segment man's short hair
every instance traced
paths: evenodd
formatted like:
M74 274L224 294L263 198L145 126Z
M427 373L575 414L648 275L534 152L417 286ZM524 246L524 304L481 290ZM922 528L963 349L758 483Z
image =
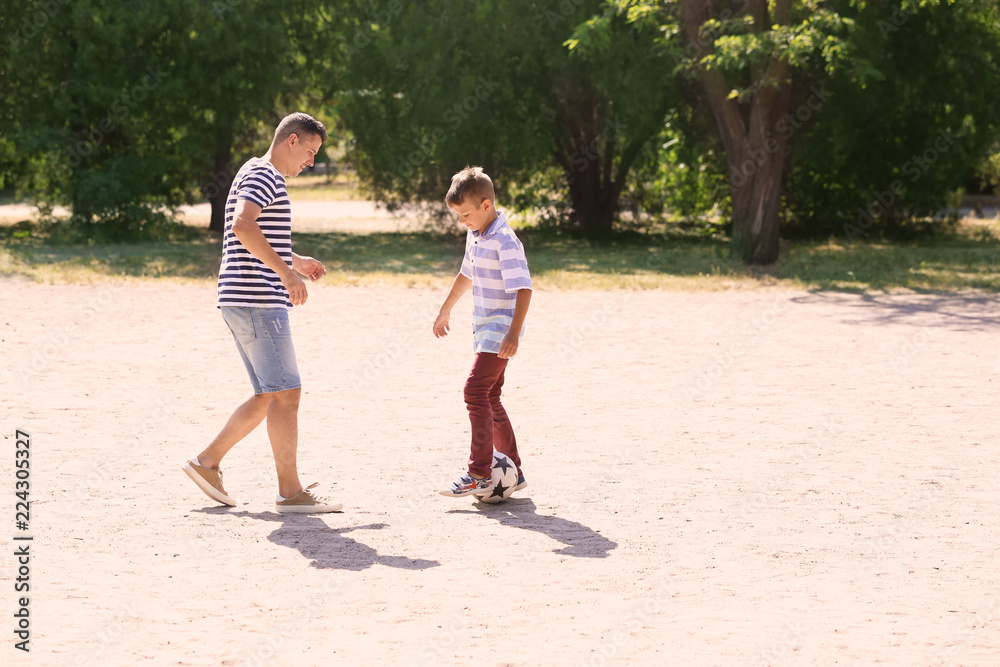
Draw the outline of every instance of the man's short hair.
M295 134L301 138L308 137L317 136L321 137L322 141L326 141L328 137L327 131L322 122L307 114L301 112L297 112L286 116L281 121L275 130L274 141L281 142L288 138L291 134Z
M495 194L493 182L480 166L468 166L453 176L450 188L445 198L447 204L454 205L461 205L467 198L471 198L477 207L482 201L488 199L495 205Z

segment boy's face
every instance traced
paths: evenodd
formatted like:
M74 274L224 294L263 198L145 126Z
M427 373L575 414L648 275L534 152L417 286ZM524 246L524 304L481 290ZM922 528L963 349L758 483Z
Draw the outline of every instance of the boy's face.
M470 230L476 232L480 232L494 220L497 216L496 212L490 199L484 199L477 205L471 200L466 200L459 204L448 204L449 208L458 216L459 222L466 226Z

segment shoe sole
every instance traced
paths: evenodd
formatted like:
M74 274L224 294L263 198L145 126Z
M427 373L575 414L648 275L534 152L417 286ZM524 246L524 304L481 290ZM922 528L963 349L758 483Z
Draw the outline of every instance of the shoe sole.
M334 504L336 505L312 506L299 505L293 506L275 506L276 512L281 513L327 513L336 512L342 510L344 504Z
M455 498L466 497L470 495L476 495L476 496L488 494L493 491L493 487L482 490L478 489L456 494L451 491L440 491L439 494L446 497L453 497Z
M523 489L527 487L528 486L526 481L515 486L512 492L512 493Z
M204 493L214 500L228 506L237 506L234 500L227 495L223 494L213 487L191 467L190 461L181 468L196 484Z

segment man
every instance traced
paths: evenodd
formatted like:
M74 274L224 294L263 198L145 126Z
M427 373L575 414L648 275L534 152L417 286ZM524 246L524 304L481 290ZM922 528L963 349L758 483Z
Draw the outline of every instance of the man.
M317 513L338 511L343 505L323 500L312 491L316 484L304 489L298 478L296 459L297 443L297 415L301 388L287 311L306 302L309 292L300 274L314 281L327 274L324 265L315 259L298 255L291 250L291 211L284 178L298 175L304 167L311 165L328 133L322 123L305 113L294 113L284 118L277 127L270 147L263 157L250 159L237 173L228 196L223 243L223 258L218 281L218 306L231 331L254 388L254 396L236 409L222 430L205 450L182 466L184 471L212 499L230 506L237 505L224 488L219 464L228 451L266 419L278 477L278 495L275 508L278 513Z

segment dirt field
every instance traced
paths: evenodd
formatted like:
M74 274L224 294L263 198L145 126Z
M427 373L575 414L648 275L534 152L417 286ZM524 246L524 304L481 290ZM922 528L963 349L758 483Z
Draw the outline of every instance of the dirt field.
M460 390L472 359L468 296L458 306L452 337L436 341L429 330L443 290L313 287L309 302L292 314L304 388L300 424L301 479L346 505L342 514L282 517L272 512L276 485L265 429L253 433L224 461L226 488L241 504L231 509L214 506L180 470L250 392L248 379L214 303L214 285L141 282L52 287L2 278L0 421L6 445L8 516L2 565L4 664L45 665L863 665L1000 665L1000 530L997 422L1000 297L969 295L865 295L777 291L669 292L537 292L532 302L527 335L508 371L505 401L517 431L529 487L507 503L489 506L434 494L464 468L468 424ZM14 650L14 471L15 431L31 434L31 654Z

